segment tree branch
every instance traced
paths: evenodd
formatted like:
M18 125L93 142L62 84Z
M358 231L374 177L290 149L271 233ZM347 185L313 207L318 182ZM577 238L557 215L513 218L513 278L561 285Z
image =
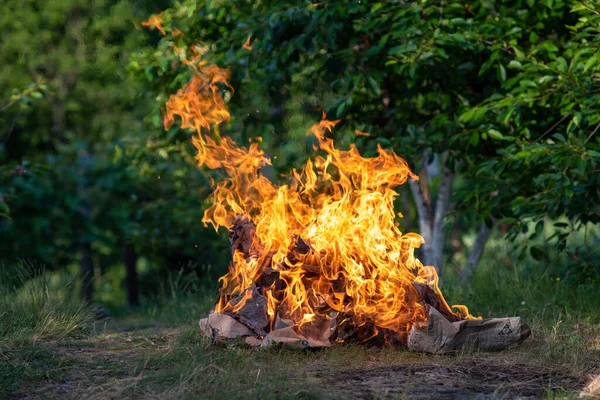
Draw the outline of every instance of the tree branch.
M595 128L591 134L587 137L583 144L585 145L593 136L598 130L600 127L600 123L598 124L597 124Z
M459 284L464 285L471 277L478 267L479 263L484 251L487 242L495 225L491 227L490 227L483 221L480 226L476 239L467 261L459 277ZM495 224L495 220L493 218L493 223Z
M546 135L550 133L568 117L570 116L570 114L566 114L557 122L553 125L537 139L533 142L535 143L543 139Z

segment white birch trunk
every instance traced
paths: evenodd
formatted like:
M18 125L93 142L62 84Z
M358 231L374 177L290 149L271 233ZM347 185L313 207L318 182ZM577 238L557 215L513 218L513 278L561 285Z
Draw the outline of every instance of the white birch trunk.
M448 156L446 152L442 158L442 180L438 192L436 203L432 229L431 262L436 269L441 280L442 275L444 254L446 239L446 232L444 219L449 209L449 201L452 189L452 184L454 179L454 175L447 165L447 160Z
M424 238L425 242L422 248L422 256L421 260L425 266L434 266L440 277L443 269L443 256L446 239L445 223L444 218L448 211L449 207L449 200L451 192L454 175L447 165L448 154L445 152L441 158L441 169L442 177L435 206L432 214L431 205L428 197L424 192L419 182L413 181L409 182L412 193L416 204L418 216L420 234ZM420 182L424 185L428 185L429 182Z
M425 242L421 248L423 253L423 257L422 261L424 265L430 265L431 259L430 252L432 241L432 222L428 207L427 201L421 189L419 182L410 180L409 183L415 202L417 209L419 228L419 232Z

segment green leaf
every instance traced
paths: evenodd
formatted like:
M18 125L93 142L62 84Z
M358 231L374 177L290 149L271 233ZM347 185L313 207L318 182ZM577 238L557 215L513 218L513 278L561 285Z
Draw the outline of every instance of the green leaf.
M538 261L544 260L546 258L546 254L537 246L533 246L530 248L530 252L533 258Z
M583 72L587 72L593 65L595 65L597 60L598 54L596 54L594 55L588 59L584 66Z
M519 69L519 70L523 69L523 68L522 64L519 61L515 60L511 60L508 64L508 68L513 69Z
M532 31L529 36L529 39L531 43L536 43L539 39L539 38L536 32L534 31Z
M10 214L10 209L7 203L0 201L0 213L1 213L7 216Z
M504 137L502 133L496 130L492 129L491 129L487 131L488 136L493 139L500 140L504 139Z
M587 11L586 7L583 4L579 3L578 3L571 8L570 12L585 11Z
M542 45L546 50L552 53L554 52L558 52L559 50L559 49L555 44L550 41L545 41Z
M478 109L474 107L469 109L460 115L459 120L462 122L467 122L471 121L474 117L475 113L477 110Z
M505 112L502 117L502 120L501 120L503 124L508 124L509 121L511 117L515 110L515 108L511 108Z
M530 80L521 80L519 83L521 87L528 88L526 87L533 88L537 88L538 86L534 81Z
M587 150L588 154L594 158L596 158L600 159L600 152L593 150Z
M475 133L472 133L469 140L469 144L473 146L477 146L479 142L479 135L477 132L473 132Z
M368 81L371 87L375 93L379 96L381 93L380 89L379 84L373 77L369 76L368 79Z
M517 58L519 59L523 59L525 56L524 52L521 50L516 46L512 46L513 50L514 51Z
M506 71L503 65L499 64L498 66L499 80L502 82L506 81Z
M567 71L567 61L562 57L558 57L556 60L557 69L561 72L563 73Z
M543 220L539 220L535 227L535 231L538 235L539 234L542 232L544 226L544 222Z
M409 43L393 47L388 51L388 55L392 56L397 55L416 50L417 49L417 45L413 42L409 42Z
M342 116L344 111L346 107L346 104L343 100L338 106L336 110L336 114L338 118Z
M382 7L384 5L381 3L375 3L371 8L371 13L373 13Z

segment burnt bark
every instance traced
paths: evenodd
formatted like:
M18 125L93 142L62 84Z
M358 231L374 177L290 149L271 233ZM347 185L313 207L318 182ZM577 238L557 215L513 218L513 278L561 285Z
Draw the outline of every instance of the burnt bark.
M125 243L123 250L123 259L126 271L126 277L125 282L128 306L135 307L139 306L139 293L138 288L137 265L138 256L134 248L130 243Z

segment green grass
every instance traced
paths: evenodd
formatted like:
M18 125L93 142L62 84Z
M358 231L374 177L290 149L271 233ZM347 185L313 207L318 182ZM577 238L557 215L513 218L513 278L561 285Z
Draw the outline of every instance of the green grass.
M4 394L10 393L16 391L26 383L30 385L41 383L45 381L53 381L61 379L64 375L64 372L72 366L72 362L58 356L55 351L43 344L33 343L32 342L9 345L0 343L0 397Z
M585 353L585 339L589 333L580 332L579 342L562 344L560 339L549 332L542 333L520 348L498 353L479 353L454 356L435 356L412 353L403 349L347 345L312 351L300 351L282 347L263 349L250 348L235 342L213 344L199 336L195 327L188 327L161 343L156 340L140 348L135 370L123 379L111 380L96 386L90 386L86 394L92 398L132 398L136 397L230 399L253 398L269 399L290 398L329 398L350 397L354 395L384 397L386 391L402 389L401 383L418 387L423 370L443 371L452 379L462 379L468 387L481 388L499 378L499 393L513 389L534 391L536 395L551 398L571 393L581 387L592 366L598 366L598 360ZM488 370L489 376L477 376L477 370ZM567 355L565 350L576 351L580 358ZM514 374L508 382L504 377L509 373ZM375 375L371 386L370 379L360 378ZM493 372L497 370L501 371L497 377ZM473 374L472 382L467 374Z
M153 284L154 289L151 295L141 296L140 305L133 309L127 306L124 301L120 303L111 302L107 303L100 302L108 315L121 321L122 328L131 328L144 329L150 327L169 327L185 325L198 320L198 316L207 313L212 307L216 298L217 292L216 277L213 282L208 278L201 279L198 275L192 272L185 273L182 271L169 273L165 278L155 279L159 282ZM99 294L100 299L106 296Z
M91 319L91 313L73 290L73 278L63 274L48 274L27 264L20 264L15 266L0 266L0 278L3 283L0 287L0 337L4 340L18 340L34 338L59 338L80 333L84 334Z
M137 310L113 307L109 319L91 321L89 311L78 301L70 277L58 274L40 274L32 280L2 288L0 301L0 398L28 396L46 398L208 398L258 398L262 399L363 397L370 398L401 397L439 397L440 387L458 397L468 397L476 393L494 393L497 397L511 398L518 394L550 398L574 397L589 378L600 371L600 280L575 275L572 258L552 255L552 262L541 263L530 259L519 261L498 241L493 243L469 285L463 289L454 287L452 264L447 267L443 290L451 302L468 304L473 313L485 316L521 315L532 328L533 336L518 348L496 353L468 353L450 356L416 354L400 348L376 348L358 345L346 345L311 351L275 347L266 349L252 348L235 341L214 344L199 335L197 322L211 307L216 291L211 285L182 276L171 276L154 298L144 298Z

